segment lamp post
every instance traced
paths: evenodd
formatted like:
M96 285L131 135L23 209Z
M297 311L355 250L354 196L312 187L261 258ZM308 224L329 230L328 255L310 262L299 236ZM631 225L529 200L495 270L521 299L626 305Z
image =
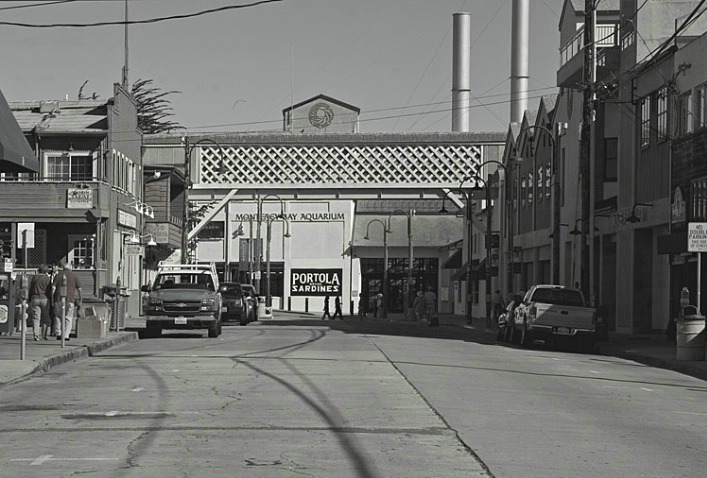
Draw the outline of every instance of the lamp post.
M502 162L494 160L483 161L478 167L479 172L471 177L484 183L484 187L486 191L486 211L487 217L486 240L486 270L485 274L486 318L486 322L487 326L491 326L492 322L492 312L491 299L492 295L491 288L492 279L491 260L492 240L493 236L492 223L492 218L493 210L491 206L491 185L490 174L486 180L477 175L483 173L483 166L490 164L495 164L502 169L504 173L504 178L507 173L506 167Z
M266 253L266 306L271 308L271 284L270 265L271 263L270 258L270 254L272 234L272 222L279 220L282 220L286 225L286 230L282 237L287 238L291 237L290 230L290 221L283 215L281 214L277 216L270 216L266 219L267 229L266 238L267 242Z
M269 194L262 197L257 196L257 213L256 220L257 224L256 229L256 244L251 253L255 252L254 267L254 286L258 294L260 293L260 281L262 256L261 245L261 230L263 210L263 204L265 200L272 197L277 199L279 201L281 210L279 216L285 218L284 203L278 195L274 194ZM267 274L269 279L269 270Z
M413 272L414 260L412 236L412 218L415 214L415 209L410 209L407 211L401 209L397 209L390 213L387 221L390 229L392 229L392 216L396 213L400 212L406 216L407 220L408 250L408 254L409 264L407 278L407 289L403 289L408 291L405 295L405 301L403 309L403 313L407 319L407 309L411 307L413 296Z
M188 250L189 214L189 190L192 185L190 177L191 175L191 155L195 147L204 143L210 143L220 148L223 154L223 147L217 142L208 138L200 139L191 145L189 136L183 136L182 141L185 153L184 159L185 181L183 200L183 226L181 240L181 262L187 265L190 261ZM222 154L223 158L226 156Z
M388 288L388 245L387 236L390 231L390 222L377 219L373 219L367 223L365 240L369 240L369 231L372 223L380 223L383 227L384 260L383 261L383 282L381 287L383 295L383 303L382 318L387 318Z
M473 225L472 202L472 195L467 193L462 189L456 189L454 190L447 190L443 198L441 214L445 214L448 212L445 207L445 202L449 194L453 192L461 194L465 201L467 228L467 234L468 238L467 243L467 249L468 257L466 270L467 288L467 295L465 311L467 325L472 325L472 311L471 307L472 279L471 258L473 251L472 243Z

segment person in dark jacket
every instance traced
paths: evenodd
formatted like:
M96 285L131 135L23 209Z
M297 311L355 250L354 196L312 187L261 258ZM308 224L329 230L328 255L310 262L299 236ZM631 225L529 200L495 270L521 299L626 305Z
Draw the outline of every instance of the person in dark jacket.
M330 314L329 307L329 305L330 299L328 295L324 297L324 306L322 320L328 319L331 320L332 318Z
M343 320L343 317L341 305L341 299L338 295L335 298L335 312L332 318L332 319L336 319L338 315L339 319Z
M30 282L29 291L29 309L32 320L33 333L35 342L39 340L39 331L41 325L42 337L44 340L48 340L48 335L51 325L51 321L49 313L49 306L51 298L51 280L49 274L49 268L43 264L38 267L38 273L33 276Z
M53 298L55 305L55 313L54 330L57 340L61 340L61 334L63 330L64 340L70 340L69 338L72 328L76 304L81 302L81 285L79 279L73 272L71 263L66 263L54 279L53 284L54 293ZM62 283L64 276L66 279L66 292L65 309L63 313L64 326L62 330L62 298L61 294L62 290Z

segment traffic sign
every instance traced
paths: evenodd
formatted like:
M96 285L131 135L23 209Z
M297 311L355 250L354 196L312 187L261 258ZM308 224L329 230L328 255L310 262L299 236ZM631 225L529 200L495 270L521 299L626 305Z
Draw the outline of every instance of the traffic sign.
M687 248L688 252L707 252L707 223L703 222L698 223L694 222L690 222L688 225L688 241Z

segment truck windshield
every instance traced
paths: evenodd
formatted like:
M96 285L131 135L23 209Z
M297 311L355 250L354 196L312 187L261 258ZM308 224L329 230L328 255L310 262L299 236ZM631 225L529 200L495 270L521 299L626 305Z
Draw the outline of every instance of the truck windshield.
M211 291L215 291L214 283L209 273L181 273L179 274L160 274L156 277L153 288L154 290L179 289L202 289Z
M537 289L533 294L531 301L556 305L584 307L583 297L579 291L564 289Z

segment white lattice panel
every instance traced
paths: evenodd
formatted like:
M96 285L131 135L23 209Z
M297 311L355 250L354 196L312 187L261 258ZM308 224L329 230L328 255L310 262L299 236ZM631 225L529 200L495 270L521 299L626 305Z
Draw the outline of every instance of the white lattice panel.
M477 172L482 160L482 147L478 145L426 145L394 144L390 145L263 145L225 146L221 148L209 146L200 148L200 183L205 185L214 184L245 185L330 185L341 187L404 185L411 187L418 185L457 185Z

